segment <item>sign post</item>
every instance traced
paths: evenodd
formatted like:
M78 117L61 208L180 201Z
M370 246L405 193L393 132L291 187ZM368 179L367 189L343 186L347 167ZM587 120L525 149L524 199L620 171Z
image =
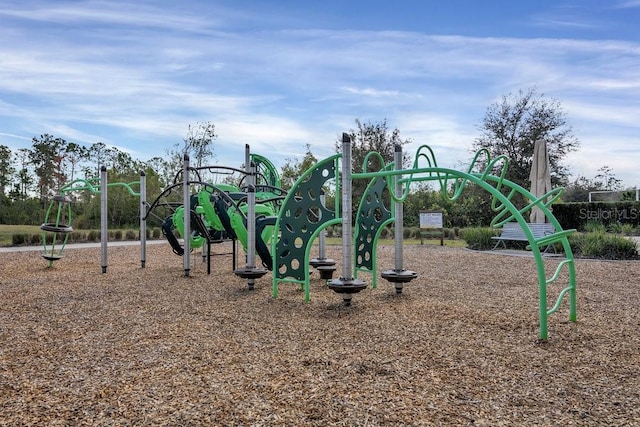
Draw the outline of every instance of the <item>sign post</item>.
M419 211L420 239L422 245L425 237L434 236L439 236L440 240L440 245L443 246L444 242L443 214L442 211Z

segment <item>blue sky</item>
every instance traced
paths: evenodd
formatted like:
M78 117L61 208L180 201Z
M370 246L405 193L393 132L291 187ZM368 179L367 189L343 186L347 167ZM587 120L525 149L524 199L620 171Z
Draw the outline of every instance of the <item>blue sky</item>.
M281 167L287 158L302 158L307 143L317 158L329 157L340 134L355 127L355 118L372 123L386 119L390 129L399 128L402 139L411 139L410 154L422 143L433 147L440 166L460 168L470 160L469 151L487 107L504 95L535 87L547 98L559 100L581 145L579 152L569 155L565 162L573 174L593 178L601 166L608 165L627 187L640 186L640 99L640 0L582 1L563 0L477 1L448 0L344 1L243 0L117 1L0 0L0 144L14 149L32 146L32 137L47 133L89 146L100 141L124 151L143 161L161 155L186 136L188 125L204 121L214 122L218 136L215 148L218 165L238 166L243 163L245 143Z

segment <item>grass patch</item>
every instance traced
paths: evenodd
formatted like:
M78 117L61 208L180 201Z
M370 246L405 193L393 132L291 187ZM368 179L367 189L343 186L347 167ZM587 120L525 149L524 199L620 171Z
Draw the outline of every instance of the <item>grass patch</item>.
M39 245L43 242L41 238L43 232L39 226L21 225L0 225L0 247L9 247L17 245ZM100 230L93 229L91 230L82 229L75 230L69 235L67 243L75 243L100 242ZM108 230L108 241L134 240L139 239L139 230L135 229L116 229L112 230ZM147 228L147 238L153 239L162 238L161 233L159 228Z
M0 224L0 246L6 247L12 245L13 239L13 234L23 234L27 235L38 234L43 233L39 226L23 225L8 225Z
M444 246L451 247L466 247L466 242L460 239L452 240L444 239ZM342 245L342 239L339 237L326 237L324 242L328 245ZM381 238L377 241L379 245L394 245L394 239L386 238ZM420 245L420 240L418 239L408 238L410 239L403 239L403 245ZM424 239L424 245L440 245L440 239Z

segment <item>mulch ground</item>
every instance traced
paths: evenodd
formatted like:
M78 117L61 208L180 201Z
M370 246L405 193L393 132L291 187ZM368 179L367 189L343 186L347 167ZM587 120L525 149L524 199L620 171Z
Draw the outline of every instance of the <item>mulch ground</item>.
M190 277L185 277L181 258L164 245L149 245L146 268L140 268L138 247L110 247L107 274L101 274L99 249L66 250L65 256L50 269L37 252L0 253L0 426L101 426L374 426L378 425L445 426L627 426L640 425L640 262L577 261L578 287L578 323L568 322L567 302L549 319L549 341L538 342L537 280L533 258L489 254L437 246L406 246L404 266L419 273L399 296L385 279L354 296L350 308L313 273L310 302L306 303L297 285L281 284L278 299L271 298L271 274L259 279L253 291L232 273L230 255L216 255L211 276L199 256L194 256ZM384 247L379 252L380 269L393 268L393 247ZM327 255L341 263L340 247L329 246ZM371 276L363 273L358 276L371 284ZM230 247L217 246L215 252L225 252Z

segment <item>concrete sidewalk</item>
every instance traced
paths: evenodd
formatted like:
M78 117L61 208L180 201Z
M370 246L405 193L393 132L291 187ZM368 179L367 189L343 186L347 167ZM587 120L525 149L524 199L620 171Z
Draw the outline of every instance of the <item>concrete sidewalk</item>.
M0 247L0 253L26 252L35 251L44 251L43 245L36 246L22 246ZM92 242L90 243L71 243L64 246L64 250L95 248L101 248L101 242ZM109 241L106 247L129 246L140 246L140 241ZM147 240L146 245L159 244L168 244L167 240L159 239ZM59 244L55 247L60 248Z

